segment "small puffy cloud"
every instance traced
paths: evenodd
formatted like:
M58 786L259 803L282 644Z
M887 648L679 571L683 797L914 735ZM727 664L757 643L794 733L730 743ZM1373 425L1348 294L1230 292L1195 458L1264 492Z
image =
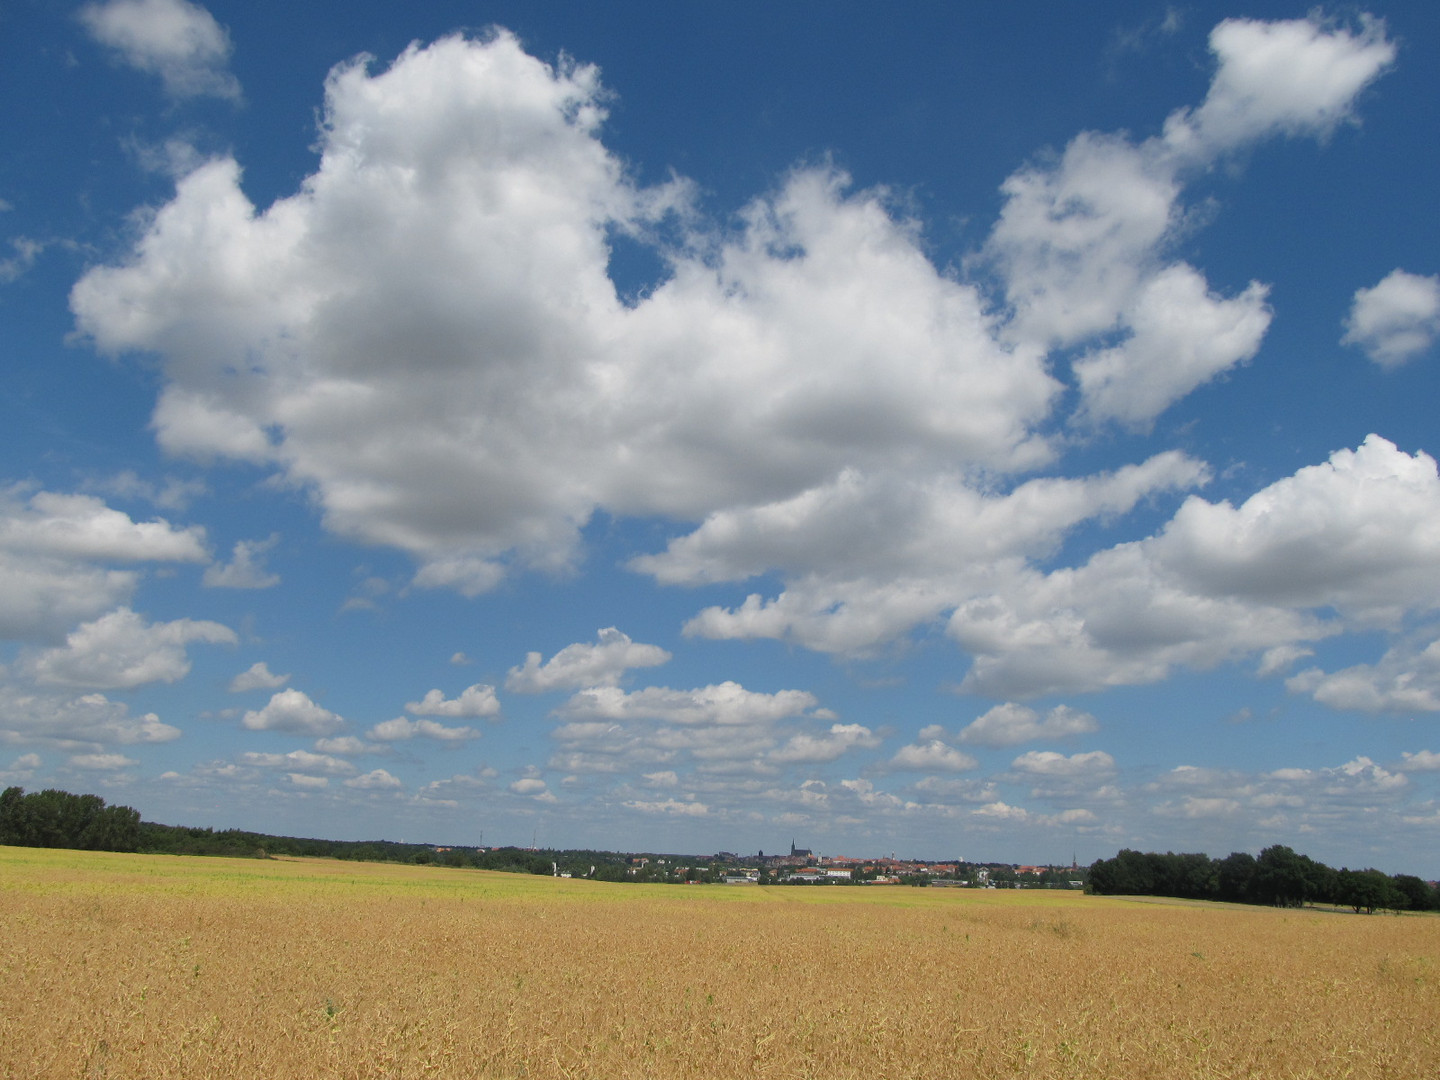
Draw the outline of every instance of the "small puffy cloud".
M1413 752L1402 752L1402 763L1399 767L1400 772L1419 772L1440 771L1440 753L1427 750Z
M1096 731L1100 728L1094 717L1087 713L1063 705L1054 707L1043 717L1031 708L1013 703L1005 703L992 708L961 731L957 739L963 743L991 747L1005 747L1043 739L1059 739Z
M1030 751L1014 759L1011 767L1016 773L1029 777L1060 778L1068 779L1079 778L1088 779L1113 775L1115 768L1114 757L1103 751L1095 751L1068 756L1052 751Z
M1171 115L1166 124L1165 144L1176 153L1203 159L1226 152L1271 133L1323 136L1353 115L1354 104L1362 90L1393 64L1397 46L1387 38L1383 21L1365 15L1356 29L1328 25L1320 15L1308 19L1270 22L1246 19L1227 19L1211 30L1210 47L1219 63L1204 103L1195 111L1183 110Z
M96 749L109 744L131 745L174 741L183 734L179 728L162 722L154 712L132 717L124 703L110 701L103 694L95 693L72 697L21 690L13 686L0 684L0 743L53 745L65 749Z
M1286 686L1291 692L1309 695L1316 701L1335 709L1368 712L1440 712L1440 640L1435 640L1419 650L1406 643L1394 646L1375 664L1361 664L1328 673L1318 668L1308 668L1286 679Z
M349 755L372 754L386 751L386 747L366 743L362 740L353 736L337 736L339 737L320 738L315 741L315 748L322 753L337 755Z
M445 699L442 691L438 689L429 690L421 701L407 703L405 709L416 716L441 716L451 718L474 717L490 717L498 714L501 708L493 686L485 684L474 684L467 688L455 699Z
M0 284L7 284L18 280L32 267L35 261L48 245L45 243L24 237L15 237L9 241L11 249L15 254L0 259ZM5 205L0 210L9 208Z
M22 755L14 759L8 768L0 769L0 784L10 785L15 784L21 784L31 781L42 764L42 760L38 754L31 753ZM0 740L4 740L5 732L0 729Z
M832 725L827 732L816 734L803 733L792 736L785 744L769 753L768 760L778 764L815 764L835 761L853 748L873 748L879 745L881 739L868 728L859 724L843 724L837 723Z
M345 786L360 790L395 790L403 788L403 783L387 771L383 769L375 769L368 773L343 781Z
M357 770L350 762L329 755L302 750L297 750L285 753L246 752L241 755L240 762L250 767L268 768L333 776L352 776Z
M636 800L624 802L623 806L641 813L666 816L701 817L709 815L709 809L706 804L696 801L684 801L669 799L661 801L644 801Z
M69 759L69 765L80 769L100 771L112 771L133 766L139 764L137 760L118 753L74 754Z
M96 479L85 485L88 489L126 499L138 499L169 510L183 510L196 498L207 493L208 488L204 481L167 476L159 483L142 478L132 470L124 470L111 476Z
M1318 783L1323 794L1333 797L1353 797L1366 800L1399 792L1411 783L1403 773L1392 772L1375 763L1371 758L1361 755L1337 767L1316 770L1314 780Z
M58 494L15 485L0 490L0 638L53 639L78 622L94 618L128 600L140 579L135 570L118 570L96 564L155 562L203 562L207 559L202 528L177 529L164 520L137 522L92 496Z
M228 33L205 8L185 0L108 0L102 3L90 3L80 9L78 18L97 42L116 51L133 68L162 78L167 94L174 98L212 96L238 101L241 95L240 84L227 69L232 47Z
M249 730L265 730L320 737L332 735L344 726L344 719L317 704L301 691L292 688L275 693L265 707L260 710L247 711L242 719L242 725Z
M402 741L417 737L422 737L449 743L456 743L480 737L480 732L467 726L448 727L430 719L413 720L402 716L376 724L366 733L366 737L382 742Z
M1155 811L1165 816L1177 816L1190 819L1234 818L1242 814L1244 807L1240 800L1224 797L1210 797L1185 795L1176 803L1166 804Z
M994 822L1009 822L1022 823L1030 820L1030 814L1025 809L1008 804L1002 801L995 801L973 809L970 813L974 817Z
M8 552L99 562L205 562L208 558L204 547L205 531L198 526L179 530L162 519L141 523L90 495L69 495L40 491L23 500L24 489L17 486L0 493L0 548Z
M216 564L206 568L202 581L206 587L245 589L267 589L280 583L279 575L268 571L263 564L265 553L275 546L279 538L278 534L272 534L268 539L261 541L239 541L234 545L231 562L224 564Z
M888 763L892 769L925 772L961 772L976 768L979 764L972 756L956 749L937 739L903 746Z
M329 788L329 778L322 776L316 776L299 773L287 773L287 779L291 785L302 790L317 790Z
M1256 673L1262 677L1278 674L1288 669L1297 661L1314 654L1314 650L1307 647L1292 645L1282 645L1266 650L1263 654Z
M174 682L187 675L191 667L185 647L193 643L237 644L238 638L232 630L218 623L185 619L149 625L142 617L125 607L77 628L67 636L65 646L41 652L30 660L29 667L37 683L110 689L128 689L151 682Z
M1440 333L1440 275L1420 276L1397 268L1373 287L1357 289L1345 327L1346 331L1341 343L1359 346L1372 361L1385 368L1396 367L1430 348Z
M1173 403L1226 370L1251 359L1259 349L1271 319L1266 286L1253 282L1237 297L1226 299L1212 293L1202 275L1186 264L1168 267L1143 284L1121 317L1129 329L1129 337L1120 344L1085 355L1073 364L1083 401L1080 419L1094 424L1112 420L1142 428Z
M578 643L568 645L542 664L542 653L528 652L524 666L510 668L505 687L514 692L535 693L553 690L617 685L625 672L631 669L662 665L671 659L671 654L659 646L637 643L615 627L599 629L596 644Z
M513 793L524 796L535 796L545 793L547 789L546 783L541 778L527 777L512 782L509 786L509 790Z
M273 690L283 686L291 679L289 674L279 675L271 673L265 661L259 661L232 679L229 685L230 692L237 693L260 689Z
M656 787L673 787L678 785L679 781L677 773L673 770L663 770L644 774L643 778L648 785Z
M782 690L772 694L750 691L732 680L723 683L690 690L676 690L666 687L651 687L629 693L614 687L596 687L576 693L559 711L566 717L604 719L652 719L680 725L703 725L738 726L778 720L798 715L817 706L817 699L807 691Z

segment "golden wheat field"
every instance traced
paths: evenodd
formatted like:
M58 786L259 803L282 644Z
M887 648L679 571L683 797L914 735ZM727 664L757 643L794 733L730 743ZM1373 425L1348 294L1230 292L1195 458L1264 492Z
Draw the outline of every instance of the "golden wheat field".
M630 1077L1394 1077L1440 1077L1440 919L1139 902L1074 894L910 889L631 886L448 869L300 860L241 861L0 848L0 1074L7 1078Z

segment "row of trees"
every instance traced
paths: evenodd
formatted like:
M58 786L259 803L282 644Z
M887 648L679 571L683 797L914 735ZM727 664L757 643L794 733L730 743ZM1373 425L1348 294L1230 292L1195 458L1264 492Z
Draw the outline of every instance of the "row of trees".
M1090 867L1088 890L1100 894L1151 895L1297 907L1314 902L1337 904L1369 913L1379 910L1440 910L1440 892L1415 875L1387 875L1377 870L1333 869L1281 844L1264 849L1258 858L1247 853L1234 853L1218 861L1204 854L1146 853L1125 849L1109 860L1099 860Z
M325 857L358 861L419 863L545 875L558 871L613 880L626 880L625 856L591 851L542 852L512 847L485 849L383 841L342 841L272 835L236 829L219 830L141 822L139 811L127 806L108 806L103 798L92 794L78 795L54 788L28 794L21 787L9 787L0 796L0 845L185 855L263 858L273 856Z
M27 794L19 787L8 787L0 795L0 845L129 852L139 850L140 812L128 806L108 806L101 797L92 794L76 795L55 788Z

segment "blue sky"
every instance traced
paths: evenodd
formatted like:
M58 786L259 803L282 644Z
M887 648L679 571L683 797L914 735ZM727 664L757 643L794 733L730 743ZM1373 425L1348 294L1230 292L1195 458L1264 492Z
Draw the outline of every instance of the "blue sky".
M321 836L692 851L782 849L1087 863L1125 846L1224 853L1284 842L1332 864L1440 875L1440 483L1435 464L1440 275L1436 212L1439 15L1419 2L1339 8L1043 4L1026 13L937 8L878 20L871 5L424 4L277 5L104 0L84 5L21 1L0 10L0 75L9 135L0 162L0 453L0 782L98 792L155 820Z

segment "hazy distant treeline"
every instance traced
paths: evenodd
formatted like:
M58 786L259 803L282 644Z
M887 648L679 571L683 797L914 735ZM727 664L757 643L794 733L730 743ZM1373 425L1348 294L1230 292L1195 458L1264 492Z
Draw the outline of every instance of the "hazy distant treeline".
M1204 854L1143 853L1125 848L1112 859L1098 860L1090 867L1089 890L1098 894L1151 895L1295 907L1315 902L1349 906L1357 912L1381 910L1440 910L1440 892L1418 877L1404 874L1387 875L1377 870L1336 870L1280 844L1264 849L1258 858L1247 853L1234 853L1218 861Z

